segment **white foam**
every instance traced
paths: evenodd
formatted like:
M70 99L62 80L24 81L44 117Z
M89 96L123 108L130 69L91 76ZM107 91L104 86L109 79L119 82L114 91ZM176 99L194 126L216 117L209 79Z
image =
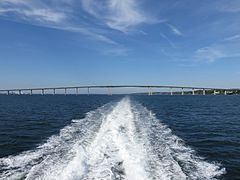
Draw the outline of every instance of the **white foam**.
M172 133L170 129L159 121L152 112L140 105L132 102L129 98L125 98L116 104L109 104L87 114L86 118L78 120L73 120L72 124L62 129L59 135L50 137L48 141L34 150L24 152L16 156L11 156L0 159L0 179L44 179L48 180L59 179L64 180L87 179L127 179L131 180L152 179L213 179L218 177L225 172L224 168L221 169L219 164L211 163L196 155L195 151L189 147L185 145L183 141Z
M220 168L220 164L207 162L204 158L197 156L195 151L186 145L185 144L182 139L173 134L171 130L165 125L160 122L160 120L155 117L155 115L142 106L135 103L134 111L136 118L141 121L137 121L137 125L142 133L142 138L145 139L145 147L147 150L149 165L148 171L153 175L152 178L159 179L214 179L220 176L225 173L225 168Z

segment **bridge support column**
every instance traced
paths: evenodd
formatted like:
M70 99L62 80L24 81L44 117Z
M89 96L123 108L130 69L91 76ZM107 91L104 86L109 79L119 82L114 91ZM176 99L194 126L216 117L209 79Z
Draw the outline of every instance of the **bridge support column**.
M109 86L108 91L108 95L111 96L112 94L111 88Z
M8 89L7 94L8 95L10 95L10 91Z
M192 91L192 95L195 95L195 89L193 87Z
M173 91L171 87L170 92L171 90L170 94L173 95Z
M79 93L79 89L77 87L76 89L76 95L80 94Z
M147 88L149 89L148 95L151 96L153 95L152 88L151 87Z
M20 91L19 89L19 95L23 94L22 93L21 89Z
M88 97L90 94L90 90L89 86L87 90L88 92Z
M203 95L206 95L206 91L207 90L203 89Z
M45 93L43 88L42 91L42 95L46 94Z
M184 95L184 89L182 87L182 95Z
M227 90L225 90L224 93L224 95L227 95Z
M67 88L65 88L64 90L64 94L66 97L67 93Z
M56 89L53 89L53 95L57 94L56 93Z
M216 89L215 91L214 89L214 95L218 94L217 93Z
M31 96L33 94L33 90L31 88L30 93Z

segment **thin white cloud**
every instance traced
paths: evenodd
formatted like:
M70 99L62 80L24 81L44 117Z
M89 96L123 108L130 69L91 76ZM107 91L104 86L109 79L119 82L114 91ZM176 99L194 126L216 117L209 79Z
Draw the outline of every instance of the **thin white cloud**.
M17 19L18 18L22 19L24 20L36 22L36 21L44 23L50 23L48 22L55 23L59 23L63 22L67 20L67 16L64 11L62 11L58 10L53 7L49 6L49 7L44 3L41 1L38 2L26 0L3 0L1 1L0 2L0 12L4 12L6 16L9 15L15 14Z
M129 32L131 29L133 33L141 30L133 28L141 24L148 23L156 23L155 19L149 17L140 7L139 0L103 0L99 1L91 0L47 0L49 1L41 0L37 1L29 0L0 0L0 15L12 20L21 21L34 25L57 29L73 32L80 33L93 39L114 45L119 44L107 36L112 29L124 32ZM79 10L84 10L84 13L80 15ZM90 17L91 14L91 21L86 20ZM85 15L87 11L88 16Z
M183 36L183 33L178 29L174 26L170 24L168 24L168 26L172 31L175 35L179 36Z
M122 47L113 47L115 48L110 48L104 49L102 50L102 54L109 56L119 56L123 57L121 56L126 56L128 55L130 50L126 48Z
M240 43L238 42L226 41L224 44L223 42L219 43L213 44L209 46L201 48L195 51L194 56L194 57L197 61L201 61L214 62L217 60L223 59L227 59L240 58L240 49L239 51Z
M238 35L231 36L224 39L226 41L231 41L240 39L240 34L236 34Z
M221 50L210 47L206 47L196 50L195 54L195 58L197 58L197 60L204 60L209 62L213 62L218 59L220 59L228 56L225 55L227 54L224 54Z
M110 28L124 32L128 32L131 28L139 25L145 23L152 23L156 22L154 19L149 17L145 12L141 10L139 3L141 1L137 0L105 0L101 1L91 0L82 0L83 8L84 6L85 11L92 15L96 18L99 19Z
M118 45L118 43L111 39L105 36L98 33L99 32L94 32L86 28L72 26L68 25L70 26L53 26L53 25L49 28L58 29L71 32L80 33L84 35L85 35L91 39L107 43L108 44L114 45ZM47 27L49 27L48 25Z
M39 21L44 21L49 22L60 23L66 19L67 18L65 14L64 13L52 11L51 9L35 9L31 10L26 10L22 12L26 17L30 17L29 16Z
M13 8L10 8L6 9L0 9L0 13L14 13L21 17L21 19L28 21L32 21L46 23L60 23L64 21L67 18L65 14L60 12L56 12L50 9L25 9Z
M160 32L161 37L165 39L173 48L176 48L176 46L165 34L161 33Z
M73 16L74 12L68 11L73 7L74 0L51 0L52 5L47 4L42 0L38 1L22 0L0 0L0 15L3 16L14 19L19 20L25 21L33 25L40 26L57 29L73 32L80 33L91 38L92 39L110 44L117 44L116 42L107 37L103 34L99 32L97 28L90 28L85 25L81 25L81 23L77 23L73 21L75 17ZM66 6L60 6L63 2Z
M21 5L25 4L25 5L31 1L28 0L1 0L1 3L12 4L16 4Z
M196 11L204 13L206 16L206 13L212 13L216 12L227 13L239 13L240 11L240 1L238 0L212 0L205 3L203 3L198 6L195 7L197 7Z
M222 12L235 13L239 13L240 11L240 1L238 0L218 0L220 1L216 1L216 3L214 5L217 9L218 10Z

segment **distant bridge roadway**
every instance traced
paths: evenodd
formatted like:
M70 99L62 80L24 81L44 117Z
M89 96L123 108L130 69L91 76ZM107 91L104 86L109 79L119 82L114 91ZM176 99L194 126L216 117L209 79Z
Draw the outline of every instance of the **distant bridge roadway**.
M35 91L40 91L43 96L47 91L52 91L52 94L55 95L57 90L64 90L64 94L66 95L68 94L68 90L72 90L75 89L75 92L77 96L79 93L79 89L87 89L87 94L90 94L90 89L96 89L103 88L108 89L108 94L112 96L112 89L121 88L143 88L147 89L147 94L149 95L153 95L154 93L153 89L169 89L169 94L173 95L178 93L173 92L173 89L178 89L181 95L185 95L185 92L189 92L189 88L191 90L191 94L193 95L197 94L194 92L198 91L199 92L200 91L202 95L206 95L206 91L212 91L214 95L221 93L225 94L226 95L235 91L240 91L240 89L232 88L220 88L206 87L186 86L178 86L172 85L174 86L164 85L103 85L97 86L98 85L94 85L90 86L74 86L50 87L30 88L26 88L6 89L1 89L0 92L1 94L5 94L9 95L13 94L17 94L22 95L20 94L26 93L32 95Z

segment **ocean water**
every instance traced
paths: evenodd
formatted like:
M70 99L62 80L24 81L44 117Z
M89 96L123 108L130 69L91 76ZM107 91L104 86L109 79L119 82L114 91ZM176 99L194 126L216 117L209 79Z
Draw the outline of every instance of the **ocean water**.
M73 180L82 179L86 180L93 179L120 179L139 180L143 179L168 180L194 179L198 180L213 179L240 179L240 96L128 96L117 95L111 96L99 95L81 96L67 95L69 96L57 95L10 96L0 95L0 179L20 179Z

